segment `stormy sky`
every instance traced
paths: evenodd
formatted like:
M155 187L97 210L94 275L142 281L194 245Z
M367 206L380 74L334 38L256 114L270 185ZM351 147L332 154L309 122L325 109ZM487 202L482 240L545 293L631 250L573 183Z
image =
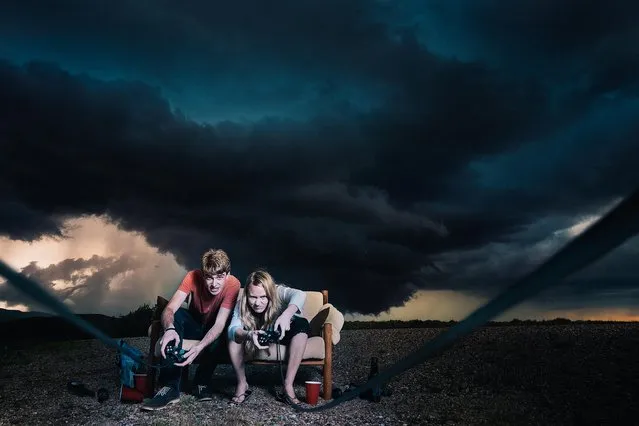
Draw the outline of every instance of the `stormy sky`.
M62 1L47 7L36 1L3 1L0 16L0 258L49 287L78 312L124 313L161 295L169 298L188 269L198 267L201 253L209 247L225 248L231 256L233 272L242 282L254 267L266 267L279 281L304 290L328 289L332 303L355 317L456 319L543 261L634 190L639 178L639 5L625 0L416 1L412 0L204 1ZM639 317L639 239L635 238L600 262L513 312L511 316ZM0 284L0 307L36 308L6 284Z

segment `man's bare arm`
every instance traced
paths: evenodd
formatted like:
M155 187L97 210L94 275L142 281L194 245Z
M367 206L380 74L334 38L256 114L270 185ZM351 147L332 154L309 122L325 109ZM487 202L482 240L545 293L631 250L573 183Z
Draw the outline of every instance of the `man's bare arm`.
M221 307L218 312L215 323L214 323L213 327L209 330L201 341L200 344L203 348L208 346L219 337L224 330L231 311L230 309Z
M163 311L161 317L161 323L164 330L174 327L174 314L180 307L185 300L188 295L189 294L180 290L177 290L172 297Z

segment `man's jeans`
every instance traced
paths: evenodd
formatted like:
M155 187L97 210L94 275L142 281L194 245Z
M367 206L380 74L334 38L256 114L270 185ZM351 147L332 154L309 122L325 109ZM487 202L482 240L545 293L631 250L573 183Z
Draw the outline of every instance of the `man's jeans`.
M194 386L201 385L209 385L213 373L218 363L224 359L228 359L228 347L226 331L227 324L219 337L203 350L198 357L198 365L193 382ZM201 340L205 335L210 327L206 328L201 324L195 320L189 311L183 308L179 308L174 316L174 327L182 339L188 339ZM161 386L170 386L180 391L180 386L182 367L172 365L169 367L164 367L160 369L158 384Z

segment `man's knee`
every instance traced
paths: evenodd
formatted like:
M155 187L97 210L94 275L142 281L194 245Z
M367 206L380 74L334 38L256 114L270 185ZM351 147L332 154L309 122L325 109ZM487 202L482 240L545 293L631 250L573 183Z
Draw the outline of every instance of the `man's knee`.
M190 312L186 309L181 307L174 313L174 321L183 321L191 316Z
M174 314L173 322L176 327L180 327L184 325L187 321L191 320L192 316L189 311L183 308L179 308Z

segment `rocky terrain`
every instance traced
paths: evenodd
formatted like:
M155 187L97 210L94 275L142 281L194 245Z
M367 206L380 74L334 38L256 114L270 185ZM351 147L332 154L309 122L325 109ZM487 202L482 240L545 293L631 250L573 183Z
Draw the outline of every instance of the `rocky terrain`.
M357 398L325 411L302 413L274 400L271 387L281 381L278 367L248 367L249 381L255 392L242 406L229 406L227 402L234 389L234 374L229 364L218 367L215 384L218 391L212 402L198 402L186 393L179 403L165 410L152 413L140 412L138 404L118 402L119 378L115 352L97 341L90 340L4 347L1 354L0 387L0 424L185 425L189 424L336 425L540 425L637 424L639 417L639 324L635 323L603 324L537 325L489 327L478 330L438 356L394 378L389 384L390 394L377 403ZM371 355L379 357L381 368L387 367L445 329L434 328L405 329L344 330L334 353L334 386L362 382L367 377ZM83 381L90 388L106 387L110 393L110 399L103 403L69 394L66 389L66 382L71 378ZM320 369L303 366L298 375L298 395L304 399L304 380L321 378ZM144 350L148 348L148 338L131 338L126 341Z

